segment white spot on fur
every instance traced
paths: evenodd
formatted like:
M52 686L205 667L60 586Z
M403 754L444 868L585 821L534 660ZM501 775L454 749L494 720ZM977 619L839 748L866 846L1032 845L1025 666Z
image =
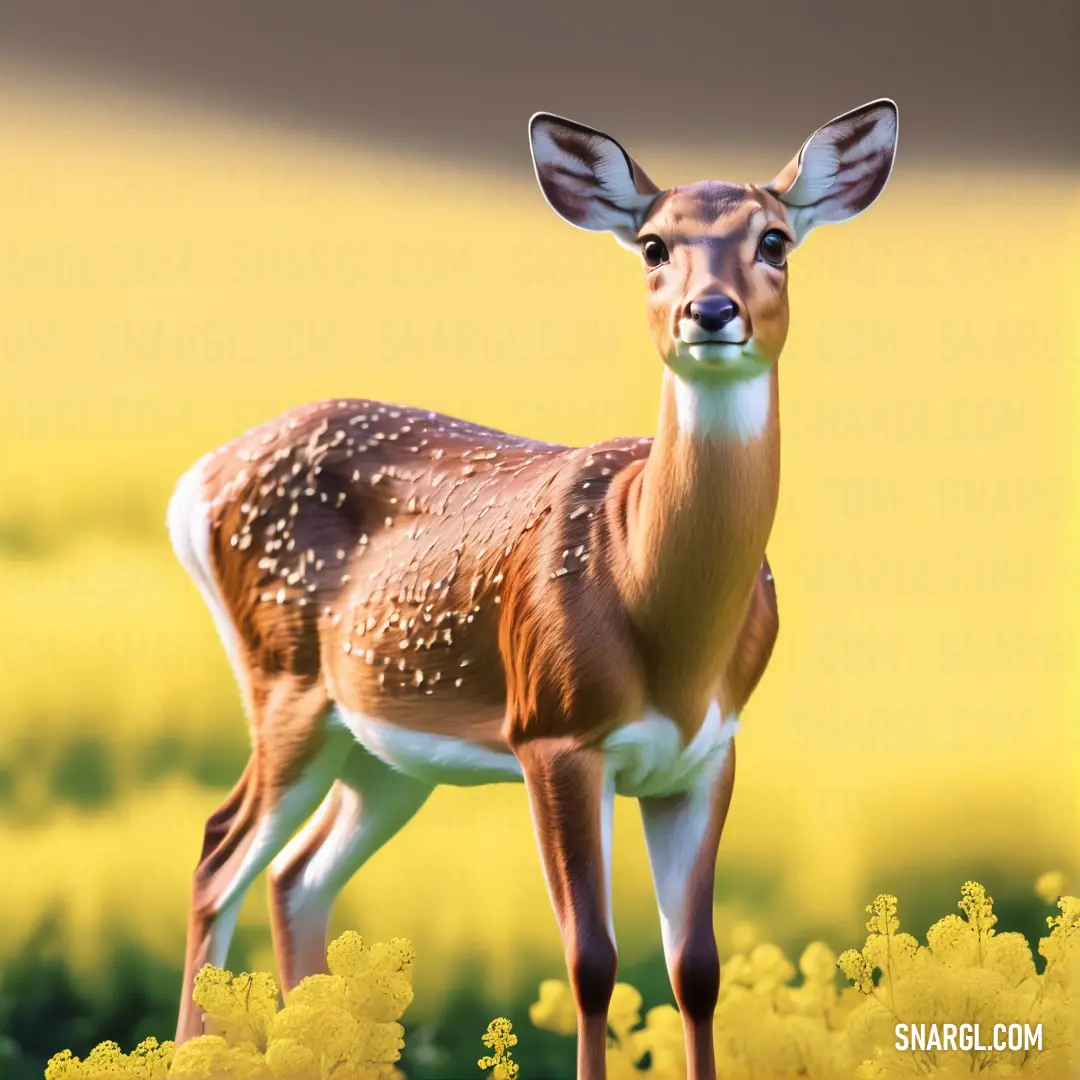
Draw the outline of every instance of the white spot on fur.
M673 373L678 421L681 430L694 436L731 435L746 441L761 435L769 421L771 405L771 388L769 371L751 377L721 382L687 379Z

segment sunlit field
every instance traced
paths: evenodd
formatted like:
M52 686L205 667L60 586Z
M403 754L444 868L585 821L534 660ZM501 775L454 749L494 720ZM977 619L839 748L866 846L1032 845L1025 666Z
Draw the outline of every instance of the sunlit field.
M1074 1072L1078 1029L1075 996L1080 974L1080 898L1059 895L1062 874L1041 874L1033 891L1045 907L1057 907L1035 949L1019 932L998 932L993 900L979 882L962 884L957 909L927 929L925 946L901 927L899 898L883 893L866 906L868 936L861 949L849 948L838 956L824 941L809 943L794 964L776 944L758 941L744 923L724 966L713 1026L718 1075L746 1080L765 1077L834 1080L968 1075L1057 1077ZM205 1033L180 1045L150 1037L128 1054L115 1040L104 1040L83 1059L66 1049L49 1058L44 1080L160 1080L230 1075L262 1080L319 1076L352 1066L356 1074L403 1077L388 1065L404 1058L406 1029L397 1022L411 1003L415 950L406 938L372 945L350 930L328 945L325 974L310 975L291 990L282 1009L276 981L269 973L234 973L208 965L195 978L194 998L205 1012ZM687 1073L681 1016L671 1003L649 1007L634 985L616 983L608 1016L607 1069L611 1077L650 1080L685 1080ZM536 1038L537 1030L572 1038L577 1035L577 1010L569 984L546 978L527 1013L534 1030L525 1034L525 1076L550 1075L552 1039ZM493 1080L514 1080L522 1066L512 1060L520 1039L508 1017L491 1020L481 1041L492 1052L476 1063ZM850 985L837 988L838 969ZM952 1028L952 1046L939 1032Z
M646 334L640 266L611 240L570 229L548 209L531 179L523 115L520 170L510 179L456 165L231 127L201 118L14 83L1 94L0 388L0 856L9 873L0 894L0 956L12 950L58 902L69 912L73 961L87 971L117 924L158 955L180 958L189 882L205 821L246 760L246 729L231 673L206 611L168 549L163 516L173 482L199 455L247 427L310 398L362 396L416 404L544 439L578 443L653 430L661 370ZM748 917L783 944L823 935L841 947L860 939L864 898L888 889L939 915L965 877L984 879L999 898L1027 894L1038 871L1077 872L1080 689L1077 682L1077 534L1080 186L1065 175L926 173L905 165L902 131L897 169L882 201L857 222L815 233L791 264L792 330L781 368L784 479L771 553L783 623L772 667L744 716L735 799L721 852L717 917L723 931ZM334 922L378 941L406 934L419 951L416 1011L434 1010L465 956L484 962L493 996L533 992L537 971L561 975L561 950L533 846L522 788L438 792L418 818L345 891ZM660 940L636 807L621 801L616 821L615 908L622 956L632 963L656 952ZM766 181L796 149L630 147L660 184L713 176ZM265 928L265 903L257 886L240 925ZM264 932L257 966L273 971Z

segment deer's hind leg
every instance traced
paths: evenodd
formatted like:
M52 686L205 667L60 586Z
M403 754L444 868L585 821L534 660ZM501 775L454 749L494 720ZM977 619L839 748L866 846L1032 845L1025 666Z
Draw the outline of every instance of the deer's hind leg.
M283 990L288 993L303 977L325 971L327 938L331 909L338 893L367 860L387 842L415 815L433 790L432 785L395 771L356 743L349 752L338 779L317 812L272 863L269 877L270 905L275 951Z
M207 963L224 966L242 902L250 886L325 797L343 767L353 740L348 732L326 725L327 701L322 694L283 695L269 698L278 704L260 709L255 721L256 745L241 780L222 806L206 822L202 852L193 876L184 975L176 1038L177 1043L202 1033L202 1013L191 998L196 974Z

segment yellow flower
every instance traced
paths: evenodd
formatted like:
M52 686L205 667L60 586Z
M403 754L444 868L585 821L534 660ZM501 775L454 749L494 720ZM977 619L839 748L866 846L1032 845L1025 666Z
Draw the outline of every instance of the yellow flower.
M860 950L848 949L843 952L838 959L837 965L843 973L862 994L869 994L874 990L873 973L873 967L866 959Z
M221 1035L230 1046L253 1045L261 1051L266 1049L267 1027L278 1011L278 990L276 982L270 975L243 973L237 976L208 964L201 969L196 977L193 998L206 1015L206 1033L214 1035Z
M141 1042L130 1055L123 1054L118 1044L111 1041L103 1042L92 1050L84 1062L66 1050L50 1059L45 1071L45 1080L103 1080L107 1077L134 1080L166 1080L173 1059L174 1045L171 1041L160 1044L152 1037Z
M898 906L897 898L890 894L880 894L865 910L871 917L865 928L871 933L888 935L899 928L899 920L897 916Z
M976 882L967 880L962 887L962 897L958 904L968 922L980 938L988 938L995 933L993 928L997 922L997 917L993 914L991 898L987 897L984 887Z
M641 1021L640 1011L643 1003L642 995L633 987L625 983L617 983L613 991L609 1007L608 1025L619 1040L626 1039L632 1029L638 1026Z
M511 1048L517 1045L519 1039L513 1034L511 1022L503 1016L490 1021L486 1032L482 1037L483 1044L494 1053L478 1059L478 1067L482 1069L492 1068L494 1080L515 1080L520 1067L512 1060Z
M79 1059L74 1057L68 1048L52 1056L47 1063L43 1080L67 1080L79 1076Z
M169 1074L169 1080L271 1080L271 1075L259 1053L250 1047L230 1046L223 1036L205 1035L193 1039L178 1047Z
M862 949L848 949L837 958L824 942L812 942L800 956L801 985L792 986L795 971L778 946L759 942L749 956L737 955L726 963L714 1024L718 1075L728 1080L804 1077L808 1080L895 1080L930 1076L956 1080L976 1074L992 1077L1031 1075L1056 1080L1080 1058L1080 899L1063 895L1038 950L1048 960L1042 975L1036 972L1029 943L1018 933L997 933L992 901L978 882L966 882L961 890L960 911L933 924L923 945L901 929L896 896L882 893L868 907L868 936ZM644 1028L608 1041L608 1080L632 1080L642 1076L665 1080L685 1080L681 1016L669 1006L648 1011ZM1043 1049L1021 1052L954 1049L896 1050L897 1024L979 1024L983 1033L1016 1021L1043 1025ZM640 1007L640 998L627 987L612 1010L622 1028ZM556 982L546 992L545 1020L555 1012L551 1004L570 989ZM854 985L837 993L834 963ZM638 1067L647 1052L649 1068Z
M817 983L830 983L834 981L837 963L837 957L825 943L819 941L809 944L801 955L799 962L799 969L807 980Z
M296 1039L280 1038L272 1041L265 1055L267 1065L275 1080L309 1080L320 1075L319 1055Z
M754 948L749 958L753 976L753 987L756 992L767 993L779 986L786 984L795 975L795 969L779 947L770 943L762 943Z
M1038 952L1048 961L1048 968L1051 963L1075 961L1080 960L1080 898L1069 896L1063 896L1057 901L1061 915L1046 918L1051 934L1039 940Z
M637 1047L643 1055L647 1051L650 1058L650 1069L645 1075L656 1080L685 1080L686 1069L682 1018L677 1009L670 1005L662 1005L648 1010L645 1017L645 1026L636 1036Z
M752 922L743 920L738 922L732 927L731 936L731 942L734 953L748 954L761 940L759 928Z
M531 1022L538 1028L563 1035L574 1035L577 1030L577 1012L572 993L568 984L556 979L542 981L539 988L539 999L529 1007L529 1015Z
M1037 896L1045 903L1049 905L1055 904L1057 900L1065 891L1065 878L1063 873L1059 871L1053 871L1040 874L1035 883L1034 890Z
M366 974L369 964L369 957L362 936L354 931L347 931L330 943L327 949L328 970L334 975L346 977L356 977Z
M394 1066L403 1046L403 1027L396 1021L412 999L413 946L405 938L366 947L360 935L350 932L333 941L327 950L331 974L308 977L291 992L287 1007L279 1010L277 984L271 976L261 973L236 975L208 964L197 975L193 996L206 1015L207 1033L177 1048L170 1042L144 1041L128 1056L114 1042L101 1043L83 1062L67 1051L52 1057L45 1074L48 1080L263 1080L405 1080ZM513 1080L517 1067L508 1061L501 1080ZM505 1047L517 1043L506 1029Z
M721 968L721 996L726 996L734 987L751 987L754 983L754 968L747 956L737 952L726 960Z
M901 1080L906 1077L1043 1076L1050 1080L1078 1058L1080 1039L1080 898L1062 895L1038 948L1047 965L1037 973L1029 944L1020 933L997 933L992 900L977 882L963 884L959 914L948 915L929 928L926 946L901 931L896 896L881 894L868 907L867 942L836 957L824 942L810 943L799 957L800 984L793 985L797 971L777 945L759 941L748 955L736 954L725 966L714 1026L718 1074L728 1080L800 1076L810 1080ZM179 1046L147 1039L126 1056L115 1042L102 1042L83 1061L66 1051L52 1056L44 1080L405 1080L395 1065L404 1043L398 1018L411 997L412 946L402 938L367 947L358 934L345 934L328 949L331 973L305 978L279 1011L274 980L264 974L238 975L207 965L196 980L196 999L207 1013L212 1032ZM641 1024L642 997L634 987L619 982L609 1003L608 1080L686 1080L682 1017L670 1004L650 1009ZM897 1051L896 1024L979 1023L984 1031L1018 1020L1043 1027L1043 1049L1024 1052L947 1050ZM576 1033L576 1007L568 984L548 979L529 1013L535 1025L567 1035ZM519 1068L511 1053L518 1041L509 1020L501 1016L490 1023L482 1041L490 1053L477 1062L495 1080L517 1080ZM838 992L834 974L837 966L854 985Z

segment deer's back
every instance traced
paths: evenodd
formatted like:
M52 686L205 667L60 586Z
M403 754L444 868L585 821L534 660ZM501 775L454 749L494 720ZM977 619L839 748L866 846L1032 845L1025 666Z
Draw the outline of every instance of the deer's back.
M209 523L209 554L222 597L250 666L263 677L280 672L325 683L342 709L416 730L453 734L493 746L505 745L501 729L507 713L507 670L492 659L530 650L530 635L551 641L552 620L564 623L565 639L585 654L604 645L594 635L583 634L585 620L619 621L613 585L590 560L604 540L603 498L619 471L647 455L650 440L622 439L583 450L534 441L424 410L365 400L334 400L294 409L225 445L201 466ZM511 702L520 714L538 703ZM526 677L518 692L534 693ZM510 606L520 618L502 618Z

